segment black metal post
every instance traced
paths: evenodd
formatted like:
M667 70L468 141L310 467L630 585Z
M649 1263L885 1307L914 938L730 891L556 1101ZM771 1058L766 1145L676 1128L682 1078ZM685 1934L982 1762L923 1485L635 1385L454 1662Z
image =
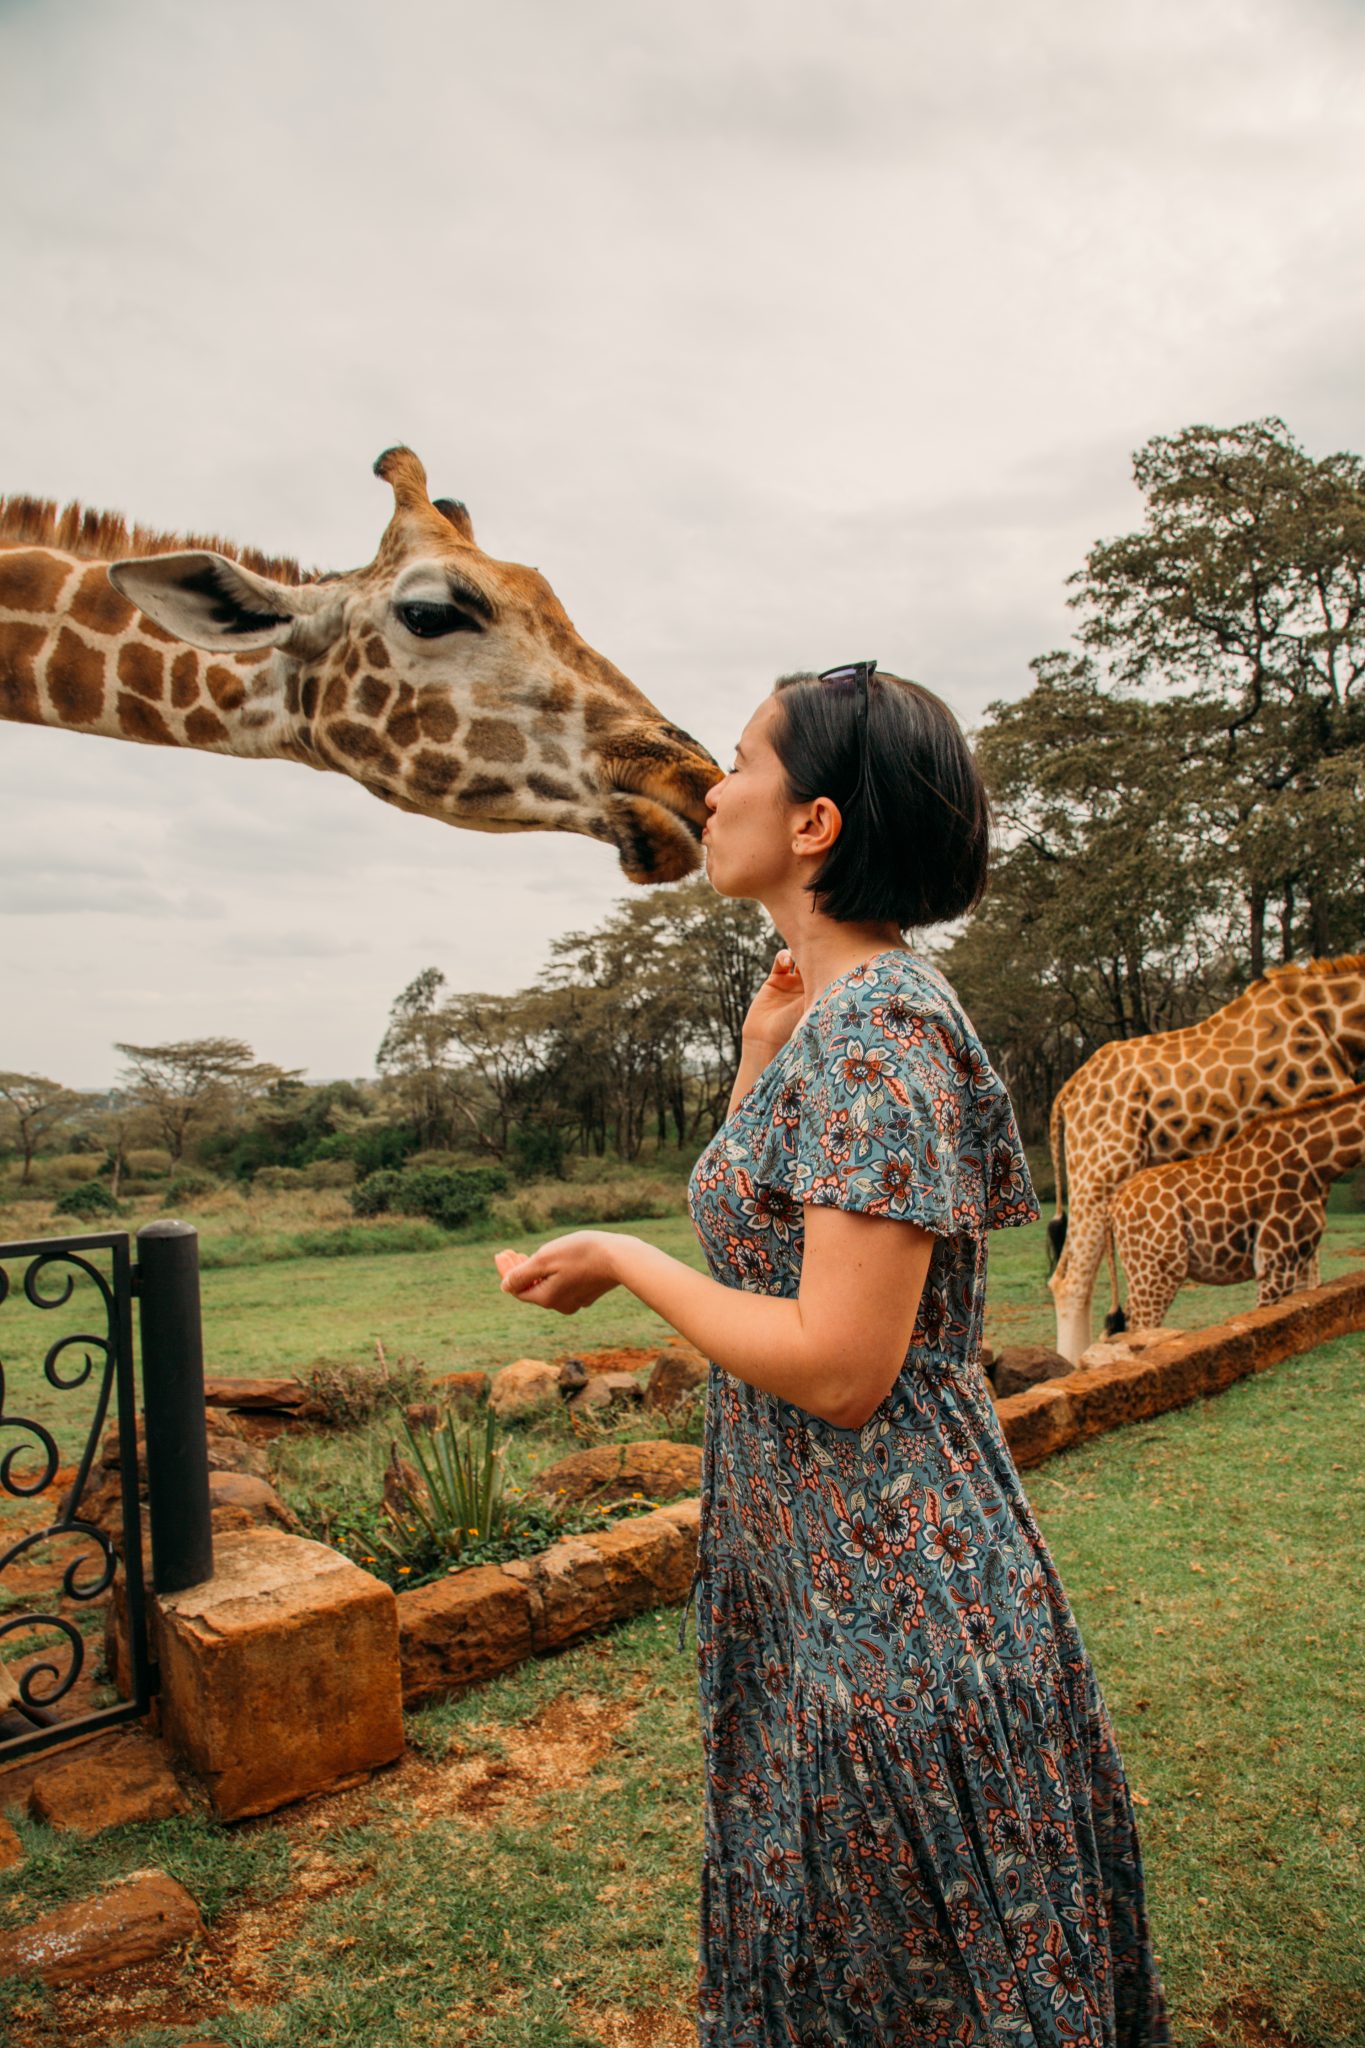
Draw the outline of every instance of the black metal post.
M147 1224L137 1234L139 1311L153 1585L161 1594L183 1590L213 1576L213 1556L207 1449L197 1232L189 1224L167 1219Z

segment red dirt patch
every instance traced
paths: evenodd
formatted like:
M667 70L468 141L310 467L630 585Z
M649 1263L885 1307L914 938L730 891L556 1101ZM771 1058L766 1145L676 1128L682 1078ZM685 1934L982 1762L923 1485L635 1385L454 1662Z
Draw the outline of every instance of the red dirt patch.
M1203 2035L1195 2048L1226 2048L1227 2042L1235 2043L1237 2048L1304 2048L1303 2037L1285 2028L1268 2005L1252 1994L1240 1993L1218 2005L1211 2017L1215 2032Z

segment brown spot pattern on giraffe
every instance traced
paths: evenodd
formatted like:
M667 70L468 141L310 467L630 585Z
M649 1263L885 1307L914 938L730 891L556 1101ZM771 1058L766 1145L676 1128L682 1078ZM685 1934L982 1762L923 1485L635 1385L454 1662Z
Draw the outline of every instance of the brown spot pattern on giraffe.
M156 650L137 640L128 640L119 650L117 669L119 681L134 695L155 703L162 699L165 685L163 656Z
M121 733L128 739L147 744L173 745L177 742L160 711L152 704L140 697L127 692L119 692L116 704L117 722Z
M420 700L417 710L417 722L423 737L438 744L446 744L454 738L459 722L457 712L445 696L433 695ZM520 756L505 755L492 758L520 758Z
M382 714L391 694L391 686L375 677L367 675L360 684L356 693L356 704L359 711L365 716L376 719Z
M22 550L0 550L0 606L13 611L50 612L55 608L70 571L70 567L42 552Z
M93 724L99 717L104 706L105 664L103 655L91 648L68 627L63 627L47 665L47 690L53 706L65 722L76 725Z
M125 632L134 620L135 607L110 584L106 568L98 566L88 570L82 579L67 608L71 620L96 632L113 635Z
M391 664L388 649L382 637L374 633L366 641L364 651L366 661L372 669L381 670L388 668Z
M460 803L469 805L495 801L511 795L513 785L504 779L476 774L459 792Z
M174 708L184 710L197 702L200 693L199 680L199 657L193 650L185 649L173 659L171 671L171 701Z
M504 719L475 718L470 724L466 738L466 748L470 755L487 760L519 763L525 758L527 747L525 737L517 727Z
M35 661L47 637L44 626L16 621L0 622L0 715L15 722L42 723L42 711L36 680Z
M386 743L382 735L372 727L340 719L328 729L327 737L330 743L347 758L371 767L380 767L394 772L399 765L398 757Z
M206 680L210 696L220 711L233 712L239 709L245 698L245 685L241 677L234 671L215 663L208 668Z
M219 746L228 740L229 734L228 727L215 713L206 707L201 706L189 711L185 721L185 734L191 745L205 748Z
M334 717L340 714L347 706L348 694L344 680L339 675L333 675L327 682L321 707L325 716Z
M420 794L432 797L441 797L447 794L463 771L462 763L451 756L423 748L410 760L409 777L412 788Z
M577 793L571 783L533 770L526 778L528 788L536 795L544 800L571 803L577 801Z

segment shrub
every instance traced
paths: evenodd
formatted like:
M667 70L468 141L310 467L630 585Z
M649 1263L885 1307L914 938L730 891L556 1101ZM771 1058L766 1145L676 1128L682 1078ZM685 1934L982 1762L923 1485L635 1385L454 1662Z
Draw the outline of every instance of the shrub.
M284 1166L265 1166L258 1169L252 1178L252 1186L266 1191L277 1192L302 1189L309 1184L304 1169Z
M219 1183L213 1176L191 1168L178 1171L164 1190L162 1208L170 1208L218 1191Z
M142 1148L130 1148L126 1154L127 1167L131 1174L141 1179L151 1179L170 1173L173 1164L169 1151L163 1148L146 1147Z
M71 1215L84 1219L121 1214L121 1205L99 1181L88 1181L63 1193L54 1204L54 1214Z
M505 1170L494 1167L457 1168L432 1165L373 1173L358 1183L351 1193L352 1207L359 1216L389 1212L427 1217L450 1230L489 1213L490 1198L505 1189L509 1180Z
M322 1420L337 1427L354 1427L386 1407L404 1405L430 1396L430 1381L422 1362L402 1356L390 1363L381 1345L376 1344L376 1361L319 1359L306 1374L312 1402Z

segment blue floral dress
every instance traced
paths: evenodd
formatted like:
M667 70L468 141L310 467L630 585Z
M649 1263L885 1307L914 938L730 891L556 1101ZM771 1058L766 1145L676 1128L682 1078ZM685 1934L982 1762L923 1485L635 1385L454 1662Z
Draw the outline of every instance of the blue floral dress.
M836 979L700 1156L689 1186L690 1209L713 1276L723 1284L792 1299L799 1291L806 1202L913 1221L937 1234L910 1349L892 1389L862 1429L842 1429L710 1365L698 1574L697 1641L705 1781L699 1975L699 2043L712 2048L1157 2048L1169 2040L1149 1938L1133 1812L1109 1719L1067 1601L999 1429L979 1361L988 1229L1031 1222L1039 1215L1008 1096L946 980L913 953L895 949Z

